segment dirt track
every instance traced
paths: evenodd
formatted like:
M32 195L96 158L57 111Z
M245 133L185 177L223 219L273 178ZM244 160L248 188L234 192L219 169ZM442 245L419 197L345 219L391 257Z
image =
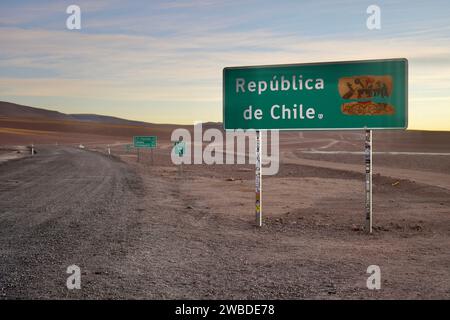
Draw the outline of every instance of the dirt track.
M370 237L357 228L362 221L362 174L295 164L283 164L278 175L264 180L266 218L264 228L258 229L253 226L253 177L251 166L187 166L182 177L178 176L176 168L156 156L158 165L128 163L91 151L61 147L39 148L37 156L8 162L0 166L0 294L2 298L301 298L450 298L449 207L450 193L444 189L426 186L403 180L394 188L389 178L376 176L374 180L376 204L376 233ZM382 272L382 290L374 292L365 288L366 268L372 264L380 265ZM66 267L75 263L82 269L82 290L66 290Z
M96 153L72 148L54 148L48 149L40 148L36 156L9 162L0 166L0 230L1 256L0 271L0 294L7 298L39 298L62 297L67 295L65 288L66 268L72 264L77 264L90 275L85 278L102 278L103 272L119 262L123 254L123 243L127 242L128 232L136 213L133 209L133 204L142 192L142 185L139 178L124 164ZM90 297L108 295L102 289L94 294L95 290L102 286L101 281L93 281Z
M416 170L405 169L384 167L379 165L375 165L373 171L374 174L381 174L384 176L401 179L405 179L450 190L450 175L445 171L439 173L435 172L428 172ZM288 152L282 156L286 157L285 163L319 167L324 168L329 168L346 171L361 172L361 164L350 164L346 162L342 163L313 159L315 160L305 159L294 156L292 152Z

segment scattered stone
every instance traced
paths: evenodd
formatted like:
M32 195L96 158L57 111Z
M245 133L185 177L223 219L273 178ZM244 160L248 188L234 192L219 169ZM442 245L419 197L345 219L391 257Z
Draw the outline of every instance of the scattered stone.
M400 224L396 223L392 223L392 225L395 229L400 230L398 229L403 229L403 228Z
M100 275L105 274L103 275L108 275L108 272L106 271L95 271L94 274L96 275Z
M337 292L337 290L335 284L331 282L332 283L327 284L326 287L328 288L327 292L329 295L336 294Z
M386 226L373 226L373 230L380 231L390 231L390 228Z
M420 231L424 228L420 225L417 224L415 225L410 226L410 230L411 229L415 231Z

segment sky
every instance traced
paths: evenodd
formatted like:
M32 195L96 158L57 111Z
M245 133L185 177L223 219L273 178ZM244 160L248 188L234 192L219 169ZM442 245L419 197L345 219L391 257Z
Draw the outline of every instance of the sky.
M161 123L191 124L197 121L222 121L222 69L227 66L276 64L406 57L409 61L409 129L450 130L450 0L421 1L409 0L370 1L358 0L271 1L239 0L217 1L213 0L159 1L144 0L128 1L111 0L31 1L18 1L0 2L0 100L7 101L69 113L95 113L142 121ZM81 30L66 29L66 8L73 3L81 8ZM367 7L374 4L381 8L381 30L370 30L366 27Z

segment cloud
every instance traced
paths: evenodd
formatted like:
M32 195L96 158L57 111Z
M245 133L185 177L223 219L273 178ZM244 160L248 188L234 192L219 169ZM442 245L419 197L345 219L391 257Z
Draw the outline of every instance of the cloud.
M135 2L120 11L121 3L116 1L77 1L90 19L83 20L84 30L73 32L62 28L50 29L45 22L32 28L21 25L56 15L66 17L65 10L66 3L49 3L39 6L33 3L26 7L17 6L7 11L1 11L0 44L0 93L4 96L27 97L77 97L96 100L115 100L132 103L137 101L207 103L220 115L222 94L222 69L227 66L290 63L406 57L410 60L410 84L411 110L425 108L426 99L438 100L441 106L448 102L448 89L450 85L450 43L448 39L449 27L437 30L437 25L431 24L426 28L408 27L415 25L407 19L396 23L403 28L390 32L370 33L366 30L344 32L331 34L311 28L311 32L301 29L306 23L315 26L321 24L302 12L304 19L299 26L284 6L257 7L256 2L245 3L205 0L201 1ZM324 7L319 12L328 18L336 7L328 2L306 2L302 7L310 10ZM343 0L340 4L349 8L348 18L360 9ZM129 13L130 9L143 11ZM277 16L280 12L284 14L282 19ZM364 20L364 9L360 18Z
M56 79L47 79L43 78L35 79L26 79L0 78L0 95L5 96L40 97L51 97L58 96L76 98L105 99L111 99L124 102L153 101L158 101L183 102L187 101L206 102L216 102L218 96L221 92L220 87L211 85L200 85L193 87L190 86L186 87L181 86L174 90L172 86L156 85L147 86L144 84L130 86L126 80L119 81L103 80Z
M208 6L223 6L225 2L224 1L212 0L169 0L161 3L158 6L163 9L172 9L177 8L175 9L184 8L194 8ZM230 3L232 2L231 0Z
M116 6L121 2L118 0L101 0L91 1L85 0L69 1L30 1L25 5L18 3L4 3L0 5L0 25L11 27L37 23L42 25L44 23L57 17L61 19L61 25L64 26L64 23L68 15L66 13L66 8L70 5L75 4L81 7L83 11L94 13Z
M416 41L402 40L389 43L385 40L372 40L369 47L364 40L347 40L344 47L341 39L303 39L294 35L281 35L265 30L242 33L227 32L219 35L201 34L194 37L184 36L159 37L127 35L72 33L68 31L28 30L17 28L1 29L0 40L5 49L0 55L0 67L40 69L59 76L52 78L15 79L3 76L0 81L4 95L27 96L76 96L94 98L106 97L123 101L155 100L160 101L211 101L221 105L221 71L224 66L287 63L399 57L408 57L411 61L411 87L420 88L421 92L444 90L450 83L450 65L439 65L415 64L414 60L432 60L436 57L450 56L450 46L430 40L423 42L418 46ZM417 92L412 92L412 97L416 98Z

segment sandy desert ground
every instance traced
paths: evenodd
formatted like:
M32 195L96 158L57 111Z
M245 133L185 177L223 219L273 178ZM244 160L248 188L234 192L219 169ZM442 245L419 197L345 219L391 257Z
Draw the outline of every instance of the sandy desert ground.
M21 124L5 125L9 120L3 119L0 138L3 149L35 142L38 154L0 163L0 248L0 297L5 298L177 298L200 299L206 298L329 299L415 299L450 299L450 133L428 132L375 132L374 137L374 233L369 235L363 230L364 218L363 132L281 133L281 161L278 175L263 177L263 204L264 224L261 229L254 226L254 165L184 165L182 174L170 161L170 133L174 126L160 126L153 130L134 128L130 133L119 125L99 129L94 123L67 133L48 125ZM149 152L142 152L139 164L135 152L125 148L136 131L162 137L152 165ZM65 286L66 268L73 263L82 268L82 290L69 291ZM367 267L375 264L381 267L382 288L374 291L366 289ZM106 155L109 145L113 155ZM86 149L76 148L82 142Z

